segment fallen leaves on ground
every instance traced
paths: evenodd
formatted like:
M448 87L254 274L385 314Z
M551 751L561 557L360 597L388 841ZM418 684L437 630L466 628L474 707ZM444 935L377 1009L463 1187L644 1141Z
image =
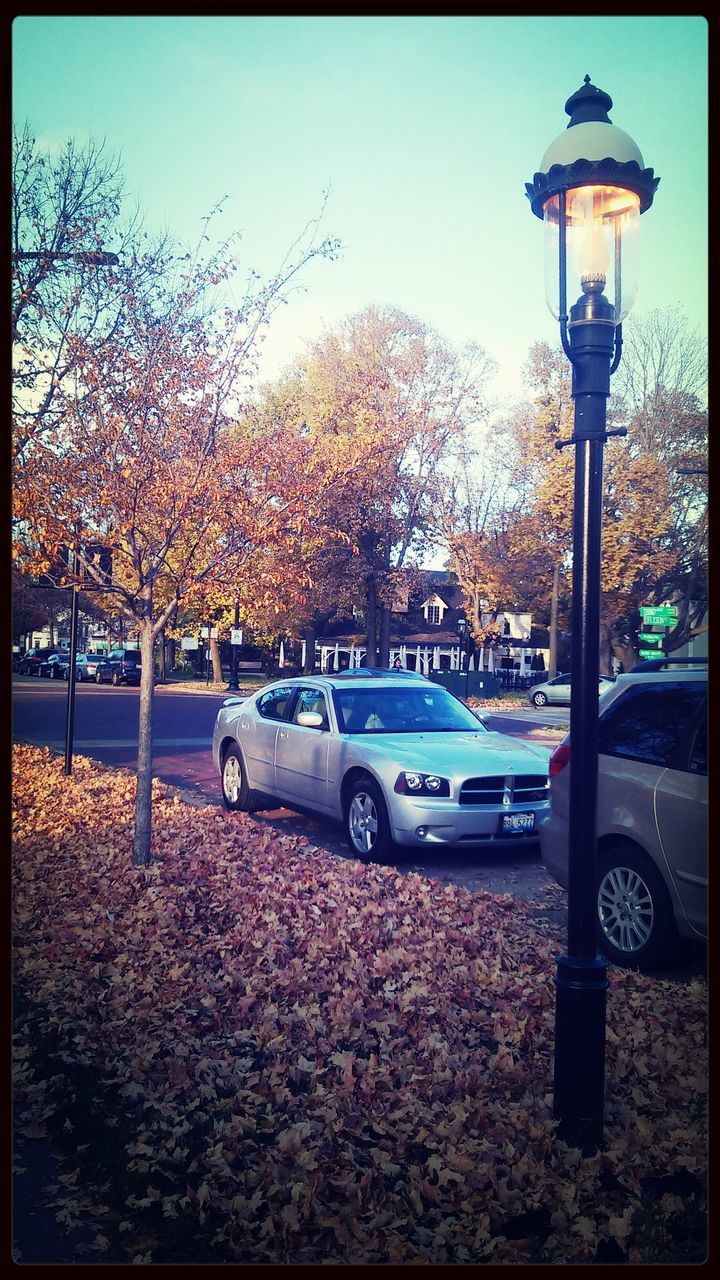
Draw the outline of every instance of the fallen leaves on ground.
M245 815L189 808L157 780L153 785L154 863L145 869L131 869L134 775L75 756L71 778L48 750L14 748L14 886L17 1124L34 1133L48 1132L64 1155L64 1175L45 1193L63 1224L90 1223L96 1234L88 1247L105 1262L414 1263L665 1261L702 1257L705 1167L706 987L698 978L684 985L614 970L608 995L605 1148L591 1155L557 1140L552 1114L555 958L564 942L548 919L520 900L467 890L385 867L338 859L298 838L276 836Z

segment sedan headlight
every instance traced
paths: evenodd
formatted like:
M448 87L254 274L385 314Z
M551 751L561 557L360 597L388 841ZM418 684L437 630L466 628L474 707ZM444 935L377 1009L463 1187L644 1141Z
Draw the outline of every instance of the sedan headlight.
M395 793L404 794L443 796L450 796L450 788L448 780L439 776L411 771L404 771L399 774L394 787Z

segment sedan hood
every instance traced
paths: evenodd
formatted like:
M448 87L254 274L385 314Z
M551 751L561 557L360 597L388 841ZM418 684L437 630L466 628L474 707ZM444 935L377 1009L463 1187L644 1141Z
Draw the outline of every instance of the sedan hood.
M535 747L498 732L489 731L474 733L463 732L433 733L369 734L358 735L355 741L362 744L363 752L369 751L384 759L397 760L400 767L411 768L424 772L465 772L469 775L476 771L488 774L505 771L509 767L535 769L542 765L546 770L550 752L548 748Z

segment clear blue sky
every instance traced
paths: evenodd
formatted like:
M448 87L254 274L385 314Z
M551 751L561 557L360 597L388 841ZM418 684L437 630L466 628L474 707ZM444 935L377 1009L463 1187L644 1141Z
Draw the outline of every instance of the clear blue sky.
M678 305L704 333L707 325L707 25L701 17L41 17L18 17L13 24L13 92L15 121L29 120L43 146L54 150L69 136L103 138L122 154L129 189L138 195L150 227L168 226L182 241L196 242L204 214L227 192L222 232L243 229L242 265L272 271L308 220L318 212L325 187L332 189L323 229L345 244L341 261L312 263L303 280L308 290L280 312L265 345L264 372L270 376L322 328L373 302L397 306L433 325L453 344L474 338L499 362L495 391L512 395L527 348L538 338L555 344L558 330L544 302L542 223L532 216L524 191L548 145L567 123L563 104L587 75L613 98L612 122L632 135L661 181L653 206L642 219L640 291L634 312Z

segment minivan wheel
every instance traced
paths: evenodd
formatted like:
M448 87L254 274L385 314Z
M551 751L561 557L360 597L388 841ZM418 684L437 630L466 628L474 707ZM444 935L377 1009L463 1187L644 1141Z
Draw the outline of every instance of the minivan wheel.
M351 786L345 808L345 834L351 850L364 861L378 861L385 857L392 849L392 839L386 805L378 784L371 778L359 779Z
M639 852L620 843L604 851L599 860L599 875L597 901L599 939L601 949L611 962L623 967L652 968L672 960L678 938L670 897L660 875L652 863Z
M548 701L547 697L543 692L538 692L533 695L532 699L533 703L536 707L541 707L546 705Z
M227 751L223 761L221 779L221 786L223 802L227 809L234 811L252 812L254 806L241 751L236 745L231 745Z
M95 681L98 685L102 684L102 677L100 671L97 671L95 677Z
M117 672L113 672L111 679L112 685L116 687L119 686L120 680Z

